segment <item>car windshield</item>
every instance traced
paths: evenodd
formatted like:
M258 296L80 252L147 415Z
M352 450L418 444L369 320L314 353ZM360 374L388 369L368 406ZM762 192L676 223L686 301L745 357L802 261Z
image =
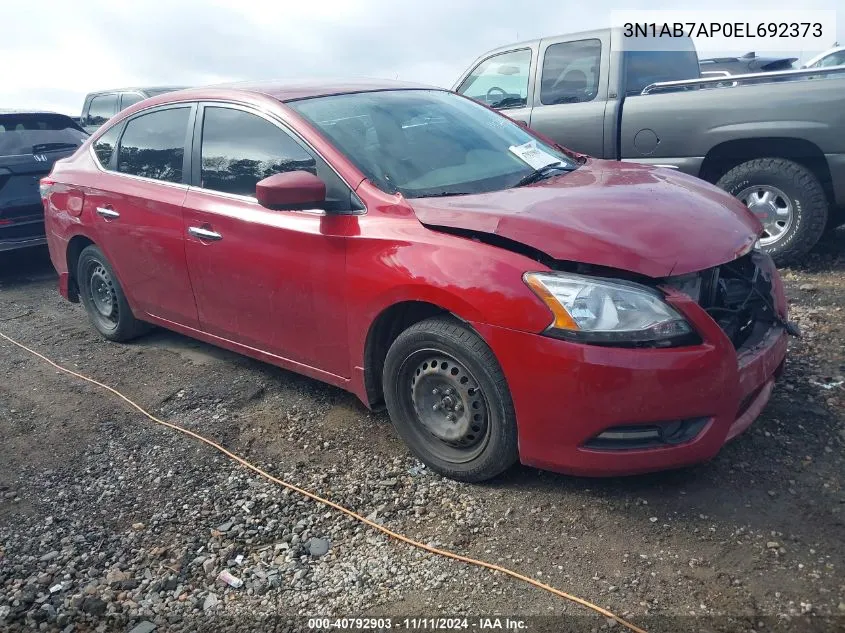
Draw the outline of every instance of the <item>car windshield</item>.
M31 154L70 149L80 146L89 135L67 116L47 113L15 113L13 114L0 114L0 156Z
M390 193L398 192L409 198L489 192L517 186L539 169L553 164L569 171L577 167L576 162L560 150L540 141L514 122L468 99L445 91L431 90L392 90L317 97L287 103L317 128L379 188ZM556 176L563 172L552 170Z

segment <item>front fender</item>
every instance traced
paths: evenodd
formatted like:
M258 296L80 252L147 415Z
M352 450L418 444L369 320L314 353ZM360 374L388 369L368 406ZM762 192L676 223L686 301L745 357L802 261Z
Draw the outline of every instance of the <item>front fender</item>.
M350 238L347 262L347 300L350 360L357 376L362 376L368 333L380 315L393 306L405 302L424 302L449 312L467 322L483 323L519 331L540 332L551 322L552 314L524 283L521 276L528 271L549 269L524 255L469 239L426 229L414 221L424 240L396 240L385 238Z

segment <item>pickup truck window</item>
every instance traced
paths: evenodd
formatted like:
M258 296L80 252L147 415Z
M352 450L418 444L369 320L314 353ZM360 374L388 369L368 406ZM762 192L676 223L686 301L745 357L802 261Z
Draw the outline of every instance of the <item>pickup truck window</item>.
M546 50L542 70L540 100L543 105L585 102L592 101L598 93L600 60L601 56L601 41L597 39L584 40L551 44Z
M132 105L141 101L145 98L139 94L126 92L122 93L121 104L121 109L125 109Z
M636 95L641 93L644 88L652 83L692 79L698 79L700 75L700 68L696 51L656 51L639 50L626 52L625 86L627 95Z
M103 125L108 120L118 112L118 94L105 94L93 97L90 104L87 119L87 124L97 126Z
M470 74L456 91L491 107L499 109L522 107L527 105L529 76L531 65L531 49L523 49L498 54L483 60Z

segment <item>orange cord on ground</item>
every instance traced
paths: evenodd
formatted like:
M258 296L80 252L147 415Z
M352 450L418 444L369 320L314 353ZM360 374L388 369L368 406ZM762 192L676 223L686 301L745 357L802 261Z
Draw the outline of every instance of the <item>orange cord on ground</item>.
M496 571L588 608L623 625L635 633L646 633L644 630L605 609L586 600L554 588L535 579L498 565L433 547L399 534L340 505L275 477L216 443L192 431L157 418L114 388L62 366L0 332L0 337L46 362L60 371L107 390L131 406L153 422L189 436L212 447L243 466L272 482L334 509L390 537L407 544L434 554L462 562Z

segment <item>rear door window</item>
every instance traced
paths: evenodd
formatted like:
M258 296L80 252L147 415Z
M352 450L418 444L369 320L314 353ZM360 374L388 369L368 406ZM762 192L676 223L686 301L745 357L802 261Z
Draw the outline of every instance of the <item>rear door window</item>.
M180 184L183 180L183 164L188 123L190 116L191 106L162 109L129 120L120 141L117 162L117 171L136 176Z
M498 54L484 60L475 68L459 87L457 92L496 109L516 108L526 106L528 97L528 88L532 54L530 49L522 49Z
M87 121L88 125L98 126L102 125L118 112L118 95L113 93L100 95L93 97L89 106Z
M80 146L88 136L73 120L66 116L54 114L34 114L23 113L0 115L0 156L35 154L44 154L53 151L66 151Z
M540 102L545 105L586 102L594 100L598 93L601 56L601 42L598 38L578 41L564 42L550 45L546 50L543 62L541 81Z

